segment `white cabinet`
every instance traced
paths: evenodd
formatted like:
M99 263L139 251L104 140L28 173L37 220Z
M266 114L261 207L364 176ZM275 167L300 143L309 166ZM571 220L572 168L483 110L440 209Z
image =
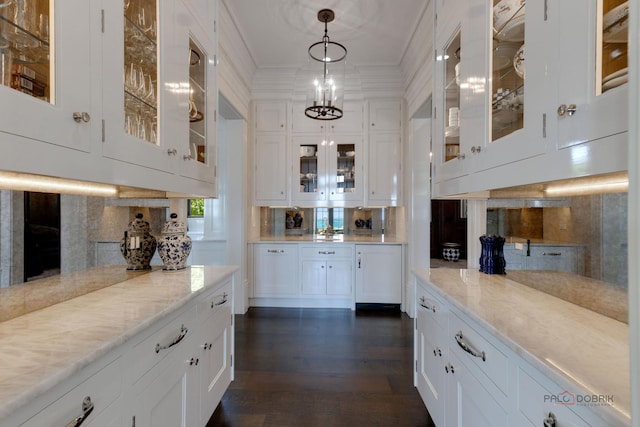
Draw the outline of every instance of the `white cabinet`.
M351 302L353 295L353 245L329 246L325 244L313 246L301 246L301 265L300 269L301 295L306 297L310 296L346 298Z
M92 90L100 76L92 71L96 37L101 29L96 24L100 11L96 4L80 0L41 2L26 1L36 9L31 11L35 16L43 16L43 24L37 28L16 10L18 2L4 2L1 12L3 23L2 48L1 52L3 77L0 83L0 97L2 101L2 113L0 117L0 139L8 148L12 145L19 151L21 142L17 136L87 152L91 150L92 126L100 126L99 104L92 103ZM9 161L2 169L13 169ZM79 122L74 121L74 113L79 113ZM38 161L38 156L31 156L30 161ZM16 20L22 16L21 23ZM11 22L5 24L4 18Z
M292 103L292 148L291 157L293 165L291 179L292 201L295 205L309 203L320 206L350 206L363 204L365 179L364 175L363 124L363 104L359 102L345 103L345 113L341 119L329 121L314 120L304 116L304 103Z
M402 245L356 245L356 303L400 304L402 300Z
M320 206L349 206L363 203L364 183L362 156L362 136L358 134L335 134L329 133L312 135L304 134L292 136L292 157L293 161L292 180L292 203L297 204L311 203Z
M286 102L258 102L255 106L255 143L253 152L254 166L254 186L253 203L260 206L271 205L287 205L289 200L288 180L290 175L286 127L287 121Z
M299 294L298 271L299 266L298 259L298 244L264 244L254 244L254 297L295 297Z
M198 380L200 384L199 391L199 406L198 410L199 418L197 425L206 425L229 385L233 379L232 362L232 351L234 347L233 336L233 291L231 281L203 299L202 303L198 305L198 318L202 319L200 323L201 332L199 344L192 349L199 361L199 366Z
M365 204L369 206L396 206L401 204L402 172L401 167L402 162L401 135L402 106L400 101L376 100L369 102L369 106L368 161L366 168L367 176L367 191Z
M512 177L511 186L623 171L626 167L628 36L625 2L614 0L566 1L553 8L526 7L524 1L502 2L483 2L475 0L463 6L454 0L437 5L436 67L434 71L433 196L438 197L505 187L504 176Z
M103 152L106 157L163 172L167 180L174 176L183 176L207 183L215 183L215 118L217 106L217 93L215 63L216 43L181 1L159 2L152 0L132 0L124 11L121 4L114 3L105 9L105 22L108 28L103 37L103 74L104 136ZM216 195L214 186L209 195Z
M448 349L447 338L448 324L447 320L448 314L447 306L418 282L416 289L416 333L415 340L416 362L416 386L421 397L425 403L436 426L445 426L446 376L445 366L448 362Z

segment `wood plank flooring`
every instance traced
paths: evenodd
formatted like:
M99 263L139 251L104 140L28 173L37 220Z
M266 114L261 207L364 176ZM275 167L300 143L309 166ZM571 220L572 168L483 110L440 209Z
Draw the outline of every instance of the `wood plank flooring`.
M236 426L240 427L275 426L281 427L292 426L314 427L345 426L353 427L368 426L435 426L413 385L413 321L406 314L372 311L356 311L337 309L308 309L250 308L246 315L235 315L235 380L230 386L207 426Z

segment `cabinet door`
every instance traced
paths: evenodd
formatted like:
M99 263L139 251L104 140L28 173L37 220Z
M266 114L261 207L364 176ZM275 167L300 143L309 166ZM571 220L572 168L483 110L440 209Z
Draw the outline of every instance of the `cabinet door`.
M296 244L288 245L280 245L256 244L254 251L254 296L258 297L281 296L297 296L299 292L298 289L298 249Z
M401 247L396 245L356 245L357 260L356 277L356 303L386 303L397 304L401 303L402 272Z
M418 287L417 295L418 299L416 319L416 326L417 388L436 426L444 426L445 408L445 361L447 356L446 351L447 346L443 342L443 334L442 327L437 324L433 315L436 308L433 302L425 301L425 295Z
M371 133L369 137L368 187L368 204L373 205L377 205L396 206L399 200L399 190L401 187L401 160L400 137L399 133Z
M331 260L327 261L327 274L326 293L330 296L352 296L353 272L353 259L349 260Z
M91 128L100 122L100 113L92 102L92 92L99 78L99 64L93 63L97 58L92 53L99 47L91 44L99 40L100 4L81 0L61 1L46 1L26 0L26 11L18 10L19 2L4 2L0 10L2 30L0 37L0 53L1 63L0 96L3 100L0 116L1 140L11 140L16 135L78 150L90 151L93 138ZM30 162L37 161L37 156L33 156ZM77 112L78 120L73 120ZM54 160L48 157L47 162Z
M363 203L364 199L364 175L362 141L362 135L347 135L329 134L328 139L328 158L327 163L328 165L326 173L329 196L329 200L343 204L339 202L352 202Z
M255 126L256 132L286 132L287 115L286 112L286 103L282 102L258 102L256 105Z
M301 264L301 286L303 295L327 295L327 262L323 260L303 260Z
M315 120L305 115L305 103L299 102L292 103L291 117L293 133L324 133L327 128L329 121ZM341 119L336 121L343 120Z
M362 134L364 129L364 106L363 102L357 101L347 101L343 103L343 117L337 120L329 121L327 130L332 133L351 133Z
M463 365L453 352L449 352L450 361L446 367L447 387L446 410L446 426L465 427L471 425L475 427L504 427L511 426L507 412L504 408L497 403L467 367Z
M202 325L202 330L199 355L200 379L200 392L199 425L206 425L231 381L231 374L232 328L232 320L231 299L212 303L221 305L213 307L213 312Z
M557 142L558 148L568 147L619 133L628 130L627 103L628 96L627 71L627 27L629 19L621 15L618 20L619 24L612 24L613 33L602 27L608 22L607 13L623 2L618 1L578 0L566 0L558 3L556 11L549 11L549 18L555 29L554 45L558 48L557 56L553 62L557 68L553 93L557 93L556 105L548 105L549 113L557 118ZM571 107L575 105L575 113L571 114ZM567 107L566 112L562 112L562 105Z
M256 204L262 205L269 204L284 204L287 200L287 161L286 138L285 134L279 133L264 133L256 136L255 150L254 154L255 164L255 196Z
M182 138L183 143L178 149L178 160L180 174L186 177L197 179L204 182L215 183L216 163L216 123L215 119L217 102L216 67L214 61L216 53L216 43L199 24L185 4L179 3L183 6L177 8L176 14L177 34L174 40L175 48L188 52L188 61L183 58L183 62L174 64L176 75L183 73L181 80L189 80L189 90L178 93L180 106L184 104L182 125L171 130L181 129L188 138Z
M400 101L371 101L369 105L369 131L399 131L401 128L401 122L402 118L401 113L401 105Z
M313 134L311 135L294 135L292 138L292 148L291 157L293 162L292 173L292 202L297 203L327 201L327 157L328 141L325 134Z
M175 62L181 62L184 71L187 54L176 56L176 52L184 52L179 48L172 51L167 48L175 41L174 3L155 0L132 0L124 2L112 2L105 5L104 15L105 31L103 37L103 108L105 124L103 151L104 156L130 163L172 173L176 172L178 156L185 153L179 144L187 134L186 113L187 105L179 105L178 91L167 82L186 81L185 71L180 72ZM180 44L187 50L186 39ZM163 55L158 54L162 48Z

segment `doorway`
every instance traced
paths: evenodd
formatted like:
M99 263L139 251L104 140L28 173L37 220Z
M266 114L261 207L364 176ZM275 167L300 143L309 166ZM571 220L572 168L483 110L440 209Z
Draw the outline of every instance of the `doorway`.
M27 281L52 275L60 274L60 227L60 195L50 193L24 192L24 280Z
M431 206L432 217L431 226L431 243L430 255L431 259L443 259L443 243L449 243L459 244L460 254L460 259L467 259L467 220L464 200L431 200Z

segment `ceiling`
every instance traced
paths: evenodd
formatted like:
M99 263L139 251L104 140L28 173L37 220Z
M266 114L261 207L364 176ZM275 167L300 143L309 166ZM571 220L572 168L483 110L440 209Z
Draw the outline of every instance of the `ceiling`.
M307 50L310 45L321 40L324 33L324 24L317 19L318 11L325 8L332 9L335 13L335 20L328 24L328 34L331 40L342 44L348 49L347 62L352 66L383 66L400 64L413 34L428 2L427 0L325 0L321 2L314 2L307 0L225 0L225 4L241 35L257 68L282 67L300 67L307 62Z

